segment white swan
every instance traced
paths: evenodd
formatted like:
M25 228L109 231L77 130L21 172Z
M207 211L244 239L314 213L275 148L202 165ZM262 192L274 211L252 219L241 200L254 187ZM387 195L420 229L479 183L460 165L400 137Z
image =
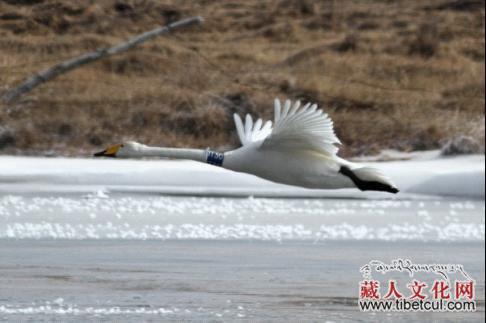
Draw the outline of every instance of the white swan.
M264 123L261 118L253 122L251 115L247 115L244 124L239 116L235 113L234 118L237 131L242 147L234 150L222 153L209 150L168 148L162 147L151 147L135 142L128 142L109 147L93 156L122 157L161 157L193 160L223 167L234 171L248 173L276 182L286 184L318 189L332 189L356 187L363 191L370 190L397 193L398 189L380 172L373 168L360 166L342 159L336 155L338 148L334 145L340 143L333 130L333 123L328 115L317 109L317 105L309 103L302 107L298 101L293 106L288 99L282 108L279 100L275 98L275 112L273 129L271 120Z

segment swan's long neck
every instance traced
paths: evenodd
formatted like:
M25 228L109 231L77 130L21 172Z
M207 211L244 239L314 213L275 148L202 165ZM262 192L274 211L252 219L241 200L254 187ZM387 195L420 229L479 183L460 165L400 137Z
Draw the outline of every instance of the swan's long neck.
M158 157L178 159L186 159L200 161L204 161L205 151L198 149L185 149L177 148L155 147L145 146L139 150L138 153L141 157Z
M212 151L208 149L207 150L197 149L171 148L145 146L138 151L139 157L159 157L177 159L184 159L207 163L219 166L222 166L224 154Z

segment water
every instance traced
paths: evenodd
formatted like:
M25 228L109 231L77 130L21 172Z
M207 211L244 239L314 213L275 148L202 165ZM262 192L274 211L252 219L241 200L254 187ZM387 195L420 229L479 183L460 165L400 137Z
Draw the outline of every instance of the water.
M237 320L286 321L300 320L307 321L484 321L484 234L484 200L447 199L416 197L405 200L391 199L291 199L186 197L126 194L95 193L86 195L76 194L0 195L0 319L7 321L107 321L120 320L133 321L190 320L233 321ZM461 263L477 282L478 311L474 313L361 313L357 306L360 267L374 259L388 262L397 258L408 258L417 263Z

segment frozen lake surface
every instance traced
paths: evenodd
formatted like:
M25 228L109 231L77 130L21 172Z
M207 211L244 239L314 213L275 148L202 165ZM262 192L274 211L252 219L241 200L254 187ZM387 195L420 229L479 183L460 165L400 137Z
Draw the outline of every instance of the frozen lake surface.
M95 161L91 160L0 157L0 321L144 321L181 320L212 321L258 320L265 321L407 321L484 321L485 230L484 181L484 155L446 161L430 159L406 162L379 164L396 180L403 192L397 195L361 193L355 190L331 191L312 191L274 184L249 176L226 172L213 167L191 163L143 161ZM475 313L361 313L357 305L360 267L373 260L388 262L396 258L410 259L416 263L461 263L476 281L478 309ZM412 165L418 175L412 177Z

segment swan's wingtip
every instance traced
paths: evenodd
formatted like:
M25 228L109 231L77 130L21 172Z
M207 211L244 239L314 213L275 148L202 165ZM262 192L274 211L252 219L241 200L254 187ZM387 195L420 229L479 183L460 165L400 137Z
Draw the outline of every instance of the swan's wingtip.
M103 154L107 151L106 150L102 150L104 151L97 152L93 154L93 157L101 157L105 155Z

